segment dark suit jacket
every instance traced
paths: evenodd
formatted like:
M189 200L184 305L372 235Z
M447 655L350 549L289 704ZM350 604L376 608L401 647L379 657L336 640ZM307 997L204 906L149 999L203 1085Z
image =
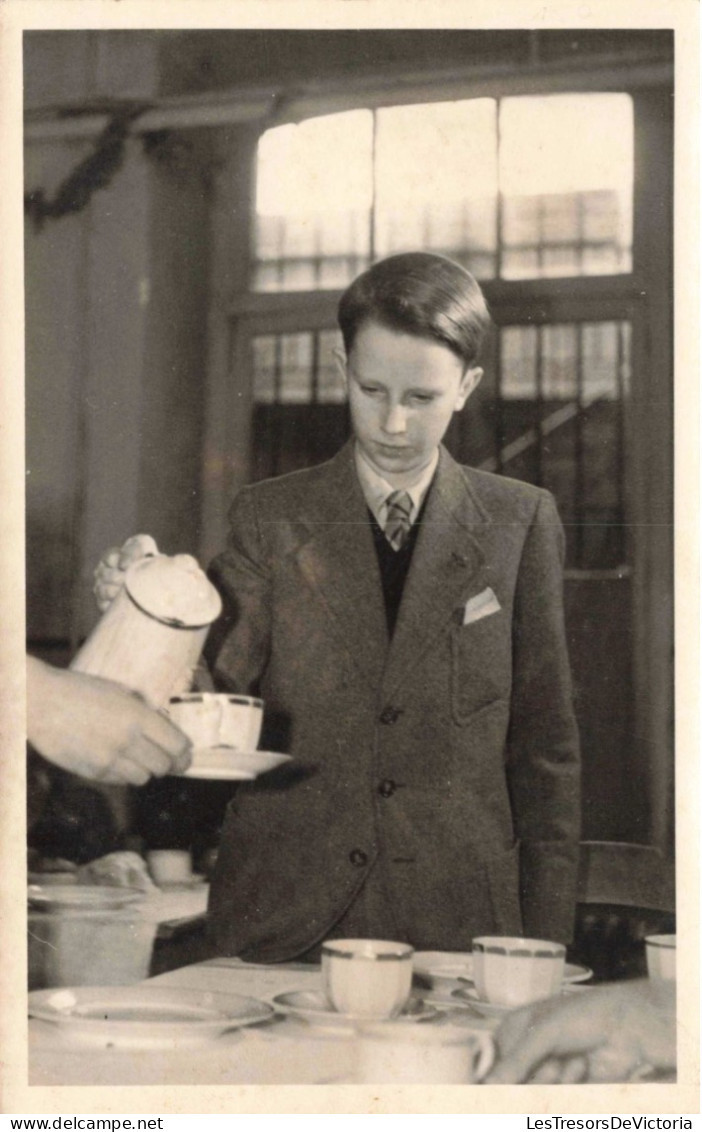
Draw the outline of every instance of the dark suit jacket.
M212 564L212 575L225 600L225 613L210 642L211 661L219 686L262 694L269 728L261 746L290 752L297 760L241 789L228 811L209 905L215 938L221 952L271 960L289 959L321 940L352 901L376 860L380 862L396 922L407 939L421 949L467 949L477 933L516 934L568 940L573 916L579 821L579 760L562 611L563 532L551 495L539 488L460 466L443 449L420 529L393 639L388 641L379 571L364 498L355 471L351 444L324 465L244 488L232 504L229 546ZM463 624L466 602L490 586L501 609L470 624Z

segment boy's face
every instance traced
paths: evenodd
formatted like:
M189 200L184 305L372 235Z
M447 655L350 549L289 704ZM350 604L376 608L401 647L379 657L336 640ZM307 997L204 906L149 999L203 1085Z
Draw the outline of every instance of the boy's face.
M385 480L396 488L411 486L431 460L447 429L453 413L461 409L483 374L480 368L464 369L463 362L447 347L434 340L396 331L369 320L359 329L348 358L337 355L348 391L352 426L357 441L366 459Z

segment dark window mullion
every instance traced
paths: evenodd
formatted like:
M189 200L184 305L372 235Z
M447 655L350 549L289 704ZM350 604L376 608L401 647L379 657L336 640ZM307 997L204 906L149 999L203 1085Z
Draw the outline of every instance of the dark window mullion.
M537 273L539 277L543 274L544 256L544 205L542 196L538 196L536 210L536 242L537 264Z
M280 404L281 399L283 379L282 375L283 365L282 355L283 349L283 335L275 335L275 342L273 381L273 404Z
M313 238L313 250L312 263L313 275L316 289L320 284L321 278L323 257L322 244L322 223L320 217L316 216L314 221Z
M503 241L504 197L502 189L500 172L501 146L501 121L502 99L496 99L496 149L497 171L496 218L496 242L495 275L498 279L502 277L503 261Z
M285 238L286 232L285 217L278 217L276 225L277 260L275 262L275 267L279 285L283 290L285 282L285 246L286 242Z
M617 347L616 370L617 396L617 454L616 459L617 493L618 553L620 563L628 562L628 553L625 521L626 517L625 474L626 466L625 452L626 420L626 399L624 375L624 369L626 362L624 337L625 333L625 324L621 321L617 321Z
M319 332L313 332L311 336L312 340L312 349L310 381L310 403L315 405L319 403L319 379L320 353Z
M501 474L504 469L502 455L504 443L504 422L502 384L502 335L506 332L500 328L495 336L495 447L496 471Z
M587 520L584 451L584 388L582 336L582 324L576 324L576 389L577 411L575 419L575 520L576 548L575 552L576 566L580 568L584 567L584 533L583 524Z
M271 475L277 475L280 471L281 437L281 409L283 378L283 335L277 335L275 339L274 369L273 378L273 404L271 410L271 460L272 466Z
M543 355L544 327L540 324L537 328L537 344L535 364L535 372L536 392L534 404L534 419L536 435L536 481L538 486L543 486L544 477L543 458L543 449L544 439L542 424L544 407L543 388Z
M579 275L583 274L583 268L585 244L585 215L586 209L584 197L584 193L576 192L576 261L579 271Z
M369 218L370 229L369 236L369 261L371 265L375 260L376 252L377 194L377 157L378 135L378 111L374 109L372 113L372 194Z

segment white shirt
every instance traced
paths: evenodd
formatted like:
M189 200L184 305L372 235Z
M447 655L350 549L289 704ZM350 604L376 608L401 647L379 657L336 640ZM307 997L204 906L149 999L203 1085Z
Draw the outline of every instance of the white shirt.
M368 462L358 445L355 445L355 465L360 484L367 504L381 529L384 529L387 518L387 498L396 489L383 478ZM437 448L433 458L414 483L403 488L409 494L412 505L410 516L411 525L415 522L425 496L433 478L438 463L439 453Z

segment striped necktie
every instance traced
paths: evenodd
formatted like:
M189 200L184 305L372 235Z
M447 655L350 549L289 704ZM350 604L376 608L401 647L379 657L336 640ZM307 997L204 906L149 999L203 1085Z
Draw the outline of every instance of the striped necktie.
M395 490L386 498L387 516L384 528L384 533L394 550L399 551L406 541L410 532L411 526L410 518L412 507L412 499L407 491Z

